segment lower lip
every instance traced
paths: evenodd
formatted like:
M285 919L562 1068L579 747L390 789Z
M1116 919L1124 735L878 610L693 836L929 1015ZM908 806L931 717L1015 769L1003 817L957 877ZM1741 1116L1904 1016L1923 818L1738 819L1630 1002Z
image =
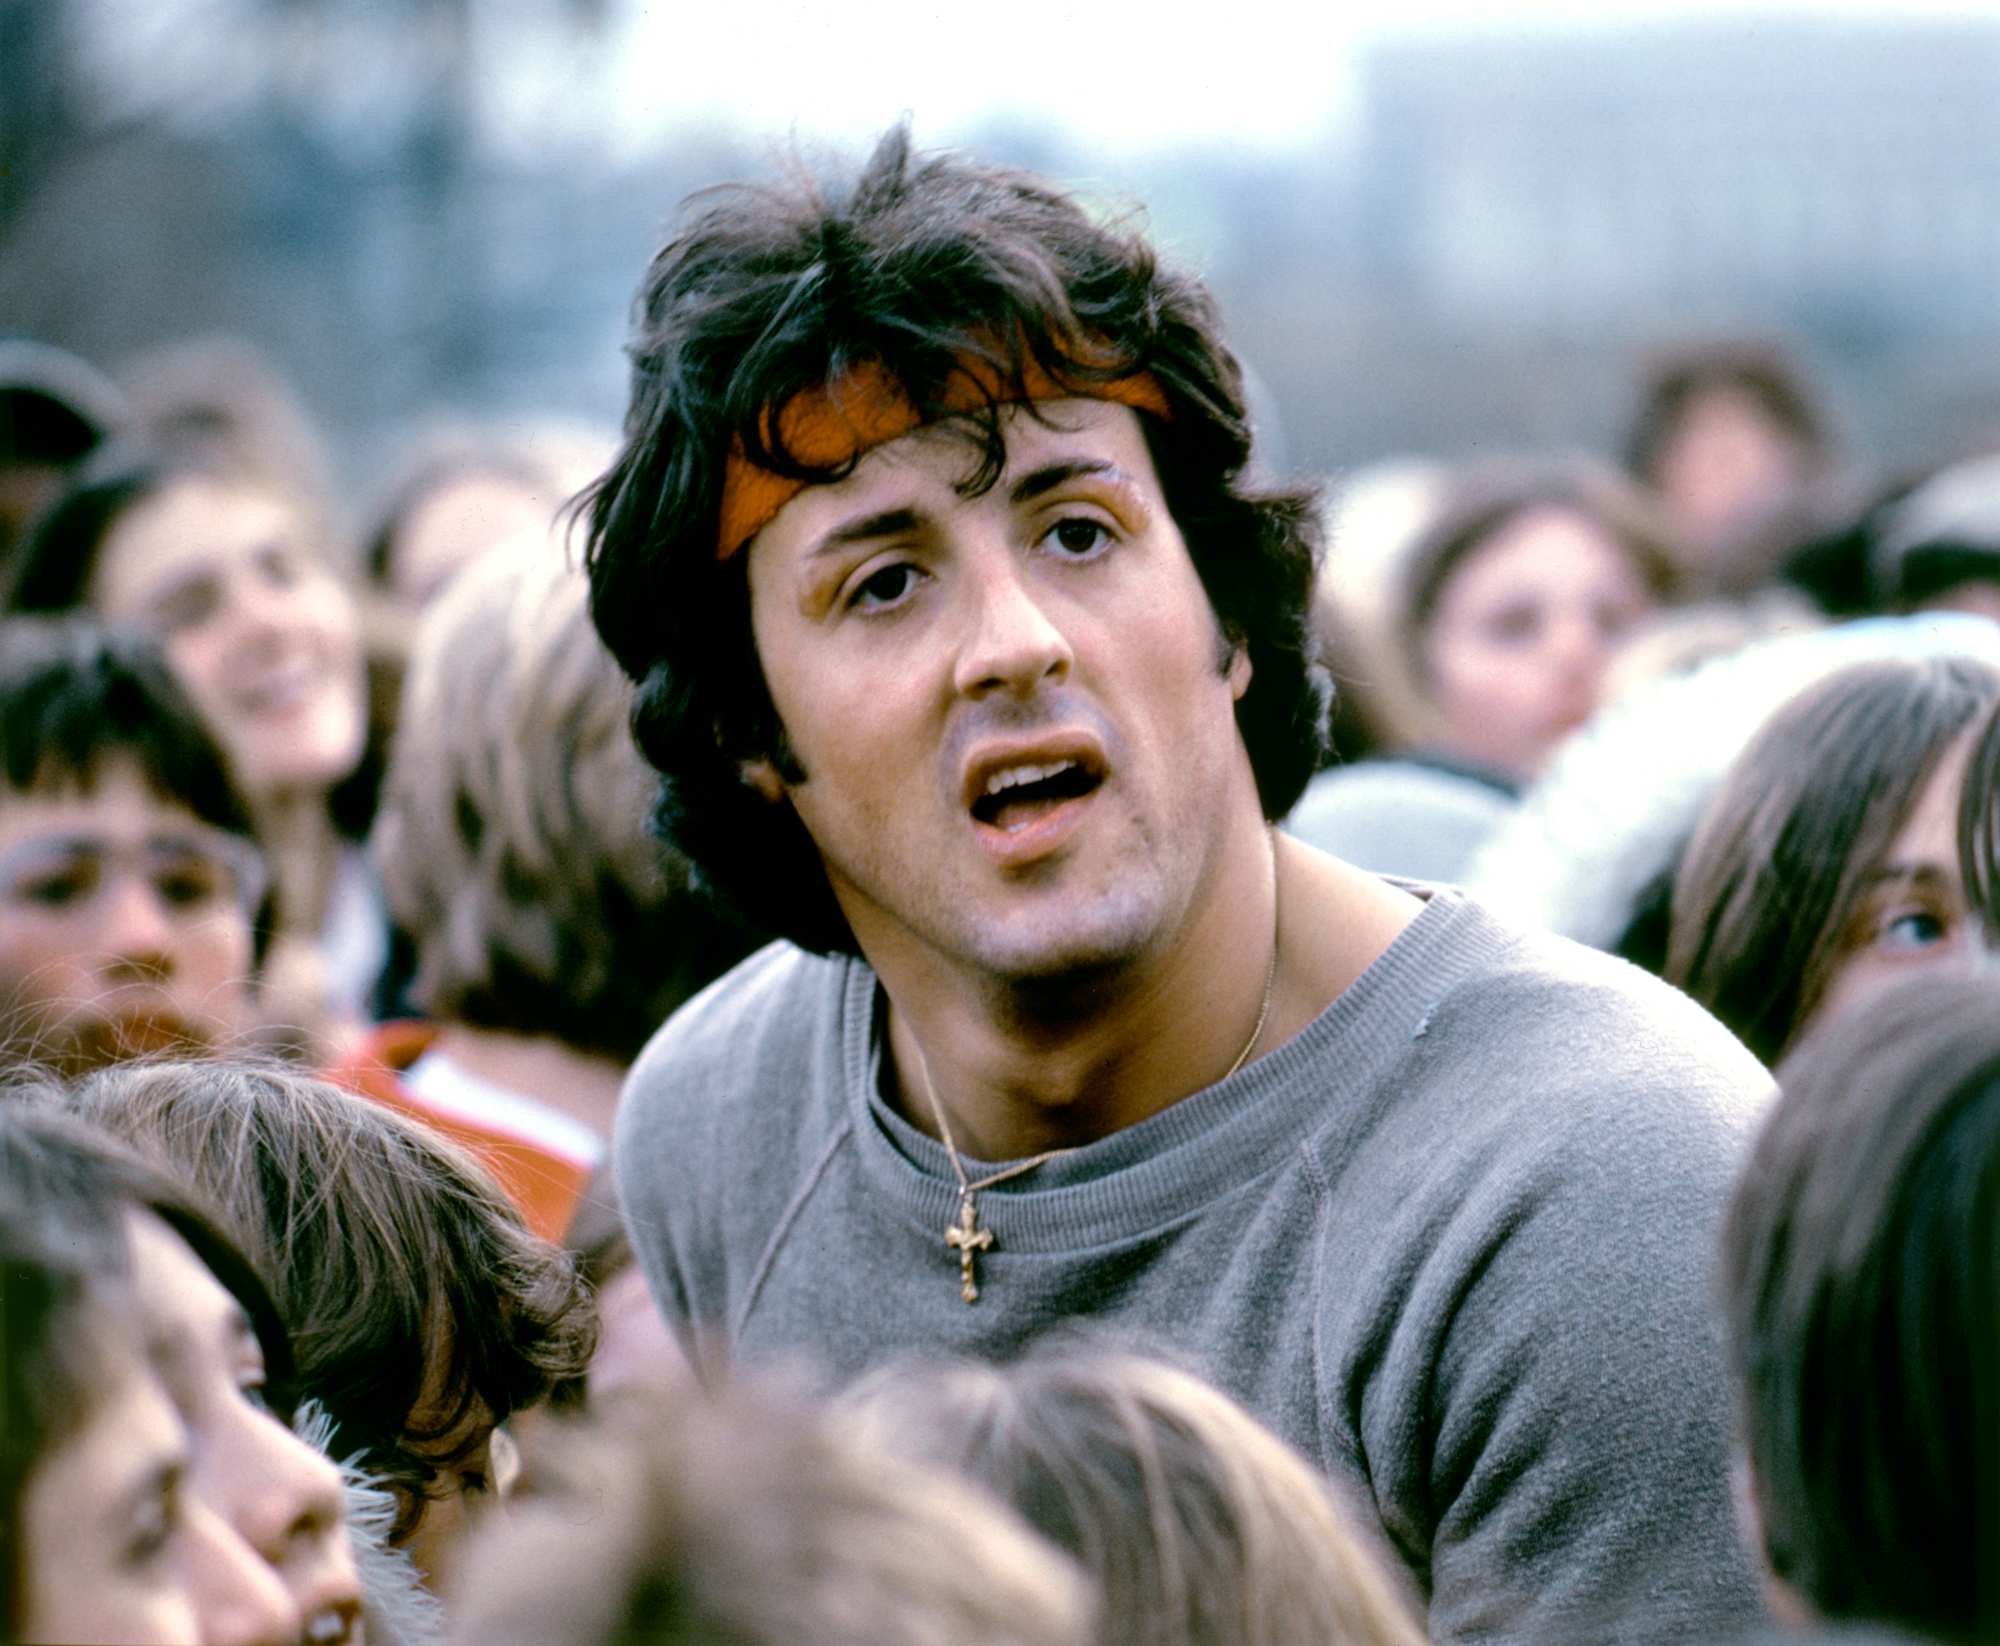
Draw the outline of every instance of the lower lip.
M1082 823L1090 805L1100 791L1096 791L1063 801L1032 820L1011 830L974 820L975 835L991 860L1002 869L1016 869L1037 863L1060 851Z

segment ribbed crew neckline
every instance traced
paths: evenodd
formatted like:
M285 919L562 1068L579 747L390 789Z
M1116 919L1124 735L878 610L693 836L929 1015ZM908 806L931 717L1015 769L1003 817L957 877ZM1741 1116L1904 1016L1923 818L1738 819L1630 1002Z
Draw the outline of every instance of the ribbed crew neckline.
M1003 1221L1009 1250L1064 1252L1129 1238L1171 1224L1267 1172L1314 1141L1325 1126L1364 1123L1364 1106L1437 1003L1466 975L1490 963L1514 938L1457 888L1411 887L1426 905L1380 956L1300 1033L1223 1081L1190 1094L1130 1127L1058 1156L1020 1178L981 1192L980 1207ZM958 1188L944 1147L893 1112L879 1095L885 1001L877 979L864 962L849 960L839 1002L842 1071L862 1172L873 1188L919 1228L941 1230L957 1211ZM975 1180L1009 1164L965 1158L966 1171Z

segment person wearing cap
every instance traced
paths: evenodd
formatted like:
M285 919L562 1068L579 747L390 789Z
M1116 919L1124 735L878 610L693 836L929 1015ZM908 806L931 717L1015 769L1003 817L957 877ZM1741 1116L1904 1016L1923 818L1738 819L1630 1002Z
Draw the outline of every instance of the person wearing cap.
M4 568L14 545L34 517L60 492L70 471L123 421L122 396L113 384L79 358L53 346L28 340L0 338L0 568Z
M634 1067L614 1133L614 1170L639 1264L692 1361L803 1364L828 1387L916 1350L1000 1357L1081 1316L1114 1337L1166 1347L1339 1478L1422 1595L1435 1641L1731 1636L1756 1619L1755 1586L1730 1532L1722 1360L1707 1297L1712 1235L1733 1166L1769 1084L1741 1047L1685 998L1600 955L1503 927L1461 893L1371 877L1274 831L1324 755L1329 679L1309 630L1318 520L1310 494L1255 480L1240 375L1206 291L1036 177L913 150L898 128L852 180L706 193L644 278L625 446L588 501L593 619L636 686L634 734L662 778L658 820L710 889L783 936L677 1012Z
M1888 611L1958 611L2000 620L2000 455L1985 455L1946 466L1883 510L1870 551L1870 572L1878 605Z

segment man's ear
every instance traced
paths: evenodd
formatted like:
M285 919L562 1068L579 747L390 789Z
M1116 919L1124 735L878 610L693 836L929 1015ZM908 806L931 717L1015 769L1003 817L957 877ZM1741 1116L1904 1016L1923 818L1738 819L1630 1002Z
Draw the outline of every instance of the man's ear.
M738 762L739 779L747 786L757 791L767 802L776 803L786 798L785 784L770 759L760 758Z
M1239 641L1232 645L1225 674L1230 684L1232 698L1240 702L1250 685L1253 671L1246 645Z

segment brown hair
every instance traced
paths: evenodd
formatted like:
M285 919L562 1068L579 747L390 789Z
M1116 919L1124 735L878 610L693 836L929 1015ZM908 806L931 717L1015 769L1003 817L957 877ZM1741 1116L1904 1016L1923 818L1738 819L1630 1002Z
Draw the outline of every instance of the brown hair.
M919 1462L951 1467L995 1491L1047 1537L1079 1557L1104 1590L1101 1646L1192 1646L1225 1640L1239 1646L1286 1646L1299 1641L1339 1642L1347 1646L1417 1646L1423 1637L1334 1499L1327 1479L1218 1389L1163 1362L1079 1343L1040 1347L1004 1368L978 1361L906 1362L864 1379L845 1400L859 1433Z
M1625 554L1655 597L1666 599L1675 593L1681 576L1681 554L1666 527L1636 490L1606 467L1580 459L1545 463L1505 462L1471 466L1451 479L1430 523L1411 546L1403 565L1398 634L1414 681L1427 682L1430 672L1425 655L1425 637L1445 587L1464 563L1494 535L1523 515L1549 509L1578 514L1604 532Z
M431 1016L534 1035L629 1062L674 1008L755 946L750 934L724 920L690 888L688 866L650 834L646 822L655 783L626 730L632 690L590 626L586 583L552 544L489 551L431 608L419 632L372 844L393 919L416 944L414 999Z
M419 1448L449 1435L482 1400L496 1422L541 1400L554 1382L585 1367L597 1333L594 1311L566 1253L533 1235L485 1169L466 1152L397 1113L321 1081L273 1066L220 1062L127 1064L95 1075L76 1090L73 1107L186 1179L216 1210L269 1284L293 1338L300 1394L318 1398L336 1424L332 1447L391 1480L404 1503L397 1539L413 1531L438 1468ZM442 1391L444 1416L435 1424L412 1430L411 1417L427 1389Z
M715 1396L686 1389L667 1399L630 1393L590 1425L568 1425L529 1450L523 1501L474 1543L460 1582L455 1639L480 1646L698 1646L726 1641L731 1646L1084 1646L1090 1612L1088 1588L1070 1563L984 1493L862 1447L824 1421L738 1389Z
M1990 977L1932 977L1896 985L1807 1037L1778 1073L1781 1091L1731 1201L1722 1230L1722 1298L1763 1555L1774 1574L1828 1620L1888 1622L1935 1640L2000 1639L2000 1142L2000 989Z
M1828 418L1797 363L1777 344L1762 340L1724 339L1691 343L1662 353L1645 366L1638 407L1625 449L1626 466L1633 476L1647 484L1655 482L1662 453L1677 435L1694 404L1709 393L1732 391L1749 399L1772 424L1795 442L1809 464L1825 464L1833 443Z
M1870 662L1841 669L1792 700L1766 723L1737 759L1702 816L1675 875L1664 976L1714 1012L1764 1063L1775 1063L1816 1010L1838 967L1869 882L1945 749L2000 696L2000 673L1970 658Z

